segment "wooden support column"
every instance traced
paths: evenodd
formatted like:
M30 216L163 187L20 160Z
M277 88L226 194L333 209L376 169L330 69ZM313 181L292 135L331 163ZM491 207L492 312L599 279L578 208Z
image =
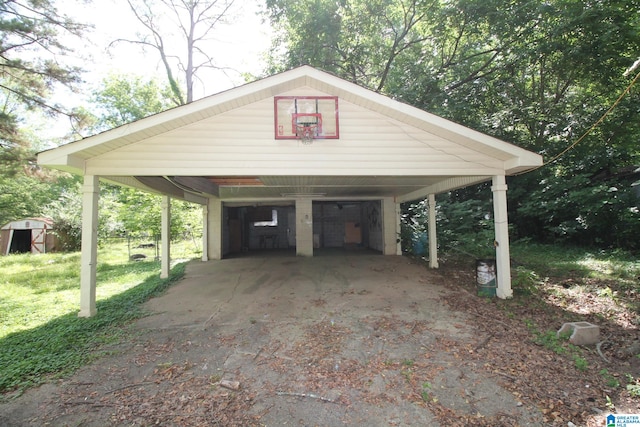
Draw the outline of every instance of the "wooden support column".
M296 222L296 254L299 256L313 256L313 207L312 199L306 198L299 198L295 200Z
M217 198L210 198L207 209L208 215L208 223L209 225L207 234L208 256L210 260L220 260L223 256L223 210L222 201Z
M97 313L96 304L96 280L98 220L99 180L98 176L85 175L82 190L82 201L83 205L82 212L81 262L80 283L81 288L79 317L89 317L93 316Z
M507 187L504 174L493 177L491 190L493 194L494 218L495 236L496 264L496 274L497 288L496 293L497 297L504 299L512 297L510 262L510 256L508 226L507 201L506 195Z
M434 269L439 267L438 258L437 232L436 221L436 205L435 194L428 194L428 221L429 261L429 266Z
M161 269L160 278L168 278L170 273L170 263L171 265L170 253L171 229L170 231L171 213L171 201L170 197L166 195L162 197L161 206Z
M202 239L202 261L208 261L208 236L209 232L208 211L208 205L202 205L203 230Z

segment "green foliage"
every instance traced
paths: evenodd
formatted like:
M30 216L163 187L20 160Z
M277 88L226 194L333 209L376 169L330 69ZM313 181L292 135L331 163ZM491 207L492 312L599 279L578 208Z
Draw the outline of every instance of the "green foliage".
M17 175L12 177L0 176L0 225L4 225L8 222L25 218L34 217L39 217L43 215L42 207L46 204L50 202L52 195L58 193L71 186L75 185L77 179L68 175L49 176L31 175L22 172Z
M608 388L609 387L616 388L620 387L620 381L614 376L609 373L607 369L603 369L598 373L606 380Z
M72 87L79 82L79 68L63 65L62 57L71 51L59 41L62 36L79 36L85 27L58 13L52 0L25 0L24 2L8 1L0 2L0 94L2 98L2 107L0 111L0 175L11 175L20 169L15 166L24 163L26 157L30 155L29 141L20 130L29 110L38 110L48 114L56 114L63 113L62 107L50 101L53 89L60 85Z
M533 336L533 342L550 350L559 355L569 355L573 361L575 368L581 371L587 370L589 366L587 361L582 355L580 348L567 342L571 334L571 333L559 334L554 331L549 331L543 332L539 331L533 322L528 319L525 319L525 323Z
M637 283L637 278L640 273L640 264L635 254L629 251L615 250L592 250L577 246L542 244L535 243L526 240L512 242L511 251L513 259L535 273L540 278L552 276L558 278L568 278L595 277L605 279L615 279L618 283L632 285Z
M401 229L400 238L402 243L403 251L415 256L421 256L426 254L428 249L428 205L426 200L413 204L404 204L401 219Z
M557 354L565 354L568 350L561 344L569 337L563 336L558 336L555 331L548 331L544 333L538 331L534 331L534 342L539 345L541 345Z
M429 382L424 382L422 385L421 397L424 402L437 401L437 399L431 395L430 391L432 386Z
M521 202L517 214L519 223L527 224L538 232L540 240L563 241L585 245L607 247L611 246L637 249L639 243L636 236L640 236L640 214L634 206L637 202L630 185L612 179L595 184L589 174L564 174L546 179L531 193L529 198Z
M518 266L512 269L512 287L516 295L531 295L535 293L536 287L541 281L536 272L523 266Z
M153 238L161 235L161 216L160 197L129 188L122 188L106 184L101 186L99 202L99 220L98 235L101 240L114 236L126 236ZM71 251L80 249L82 228L82 210L81 185L78 181L72 188L64 189L58 199L48 204L43 210L43 214L54 221L55 232L60 239L63 250ZM172 239L194 238L202 235L202 211L200 206L177 200L171 200L171 233Z
M578 355L574 355L573 358L574 362L574 366L580 371L586 371L589 367L588 363L586 359Z
M98 109L99 125L102 130L114 128L166 110L174 106L170 99L170 89L166 87L161 87L160 83L154 80L146 80L140 76L127 76L111 74L102 81L100 89L93 93L92 102Z
M44 216L53 220L54 226L54 231L60 242L60 249L64 251L72 251L79 250L81 245L82 217L82 201L80 195L80 183L78 182L75 187L63 190L58 199L45 206L43 210Z
M640 398L640 384L628 384L626 388L630 396L636 398Z
M438 231L438 245L443 252L454 251L477 258L486 258L495 257L495 248L494 244L495 236L493 226L493 213L490 201L477 197L465 199L465 194L472 192L477 195L486 185L442 195L437 197L436 215ZM428 208L426 200L404 205L401 221L401 236L404 250L415 255L423 255L423 253L414 253L421 236L426 236L428 228Z
M48 303L36 309L39 300L67 300L69 288L61 283L67 279L77 288L78 255L49 254L36 256L30 255L12 255L1 260L6 279L12 280L3 284L1 310L15 315L3 317L0 338L0 392L19 390L42 383L49 378L67 375L92 359L102 344L116 341L122 337L129 322L145 315L140 305L151 297L160 293L184 274L184 263L174 267L169 279L160 279L157 274L158 263L129 263L126 258L98 272L99 292L102 296L97 303L98 315L89 319L78 318L75 310L65 310L62 304ZM33 319L33 326L24 327L24 319L45 311L51 318ZM29 287L34 297L22 298L25 285ZM38 274L25 277L33 272L34 265L38 267ZM131 276L132 270L137 270L136 275Z

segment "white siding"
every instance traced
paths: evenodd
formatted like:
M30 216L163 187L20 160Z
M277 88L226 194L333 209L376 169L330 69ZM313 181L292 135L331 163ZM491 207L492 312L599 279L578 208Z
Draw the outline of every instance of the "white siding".
M503 162L484 154L456 144L424 131L340 99L340 140L317 140L307 147L296 140L276 140L274 136L273 98L268 98L117 149L87 161L87 173L103 175L338 175L346 176L361 175L433 176L438 175L492 175L503 169ZM307 89L295 91L297 95L327 95L320 92Z

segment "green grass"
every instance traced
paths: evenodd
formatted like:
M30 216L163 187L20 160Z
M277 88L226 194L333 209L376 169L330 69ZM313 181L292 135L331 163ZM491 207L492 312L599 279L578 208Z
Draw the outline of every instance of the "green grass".
M548 276L570 278L576 278L615 279L623 281L634 281L640 274L640 262L634 254L616 250L588 250L584 248L567 246L524 243L514 242L511 246L511 256L517 262L536 272L541 277Z
M184 274L185 263L174 265L168 279L159 279L160 262L154 261L129 262L126 245L110 245L99 249L97 275L97 316L87 319L77 317L80 296L79 285L80 253L33 255L29 254L0 257L0 380L0 392L25 389L54 377L64 376L90 361L102 344L116 342L124 336L124 327L134 319L144 316L141 304L153 296L158 294ZM194 254L179 245L172 245L172 257L194 258Z

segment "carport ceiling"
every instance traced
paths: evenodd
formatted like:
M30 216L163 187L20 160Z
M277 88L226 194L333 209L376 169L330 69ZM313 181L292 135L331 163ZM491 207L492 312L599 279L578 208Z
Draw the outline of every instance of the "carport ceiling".
M163 193L173 193L181 196L185 191L193 194L206 196L211 195L227 200L295 198L301 196L310 196L335 200L342 199L394 197L413 192L451 178L447 176L432 177L418 176L386 176L382 177L360 176L271 176L233 177L229 176L221 177L194 177L177 176L173 177L135 177L139 182L149 189Z

